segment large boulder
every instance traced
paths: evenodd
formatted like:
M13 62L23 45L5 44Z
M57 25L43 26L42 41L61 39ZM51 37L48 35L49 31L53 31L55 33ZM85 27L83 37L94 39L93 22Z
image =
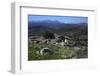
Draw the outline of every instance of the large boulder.
M54 52L50 49L48 48L44 48L40 50L40 54L43 55L52 55L53 53Z

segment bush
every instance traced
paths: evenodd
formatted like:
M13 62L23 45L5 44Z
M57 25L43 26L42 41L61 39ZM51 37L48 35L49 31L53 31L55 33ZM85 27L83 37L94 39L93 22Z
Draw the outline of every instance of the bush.
M54 33L50 32L51 31L46 31L43 35L44 38L47 39L54 39L55 38Z

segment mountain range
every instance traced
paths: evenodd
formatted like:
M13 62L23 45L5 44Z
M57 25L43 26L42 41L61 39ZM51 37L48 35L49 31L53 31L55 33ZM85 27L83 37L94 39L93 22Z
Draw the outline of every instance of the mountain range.
M46 20L44 21L36 21L28 22L28 30L29 34L37 34L42 33L46 31L51 31L55 33L59 33L62 32L62 33L71 31L78 32L80 31L87 32L87 30L88 24L86 23L65 23L58 21L54 21Z

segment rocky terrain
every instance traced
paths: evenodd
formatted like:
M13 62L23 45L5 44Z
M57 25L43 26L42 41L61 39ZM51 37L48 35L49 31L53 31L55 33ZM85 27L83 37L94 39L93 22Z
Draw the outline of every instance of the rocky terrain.
M87 23L70 24L62 23L58 21L43 21L41 22L31 22L29 23L28 32L28 60L44 60L61 59L72 59L87 58L88 56L88 30Z

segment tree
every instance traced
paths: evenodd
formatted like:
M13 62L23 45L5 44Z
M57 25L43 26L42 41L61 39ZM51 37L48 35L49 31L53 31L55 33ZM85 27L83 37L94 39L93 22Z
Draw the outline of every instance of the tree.
M44 31L43 37L47 39L54 39L55 38L54 33L50 32L51 31L46 31L45 33Z

